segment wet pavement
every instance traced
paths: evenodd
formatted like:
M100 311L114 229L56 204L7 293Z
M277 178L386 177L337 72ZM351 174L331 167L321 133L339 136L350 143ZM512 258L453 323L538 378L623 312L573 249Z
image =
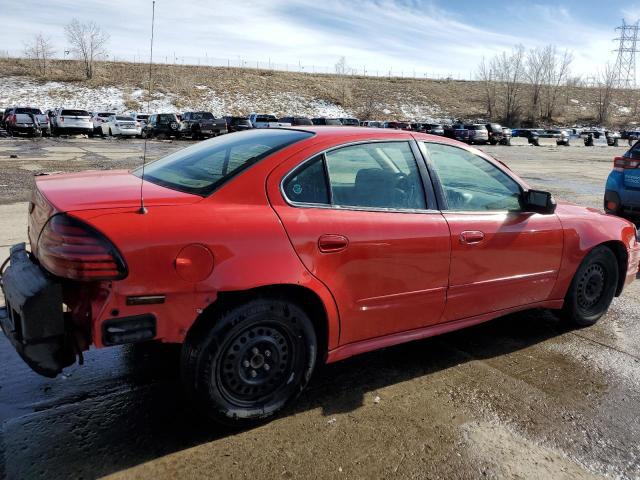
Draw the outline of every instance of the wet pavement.
M549 312L536 310L506 317L473 328L364 355L321 368L297 403L270 424L242 432L231 432L205 422L184 399L178 378L178 348L170 345L141 345L89 351L82 366L73 366L57 379L41 378L25 366L4 337L0 337L0 403L2 474L7 478L91 478L111 474L119 478L466 478L640 478L640 285L633 284L595 327L568 331ZM111 140L0 140L0 185L0 243L1 247L19 240L24 233L25 204L34 164L46 171L129 167L138 163L143 142ZM614 156L625 148L486 147L536 187L549 189L560 197L586 205L600 207L603 186ZM149 142L151 158L189 143Z

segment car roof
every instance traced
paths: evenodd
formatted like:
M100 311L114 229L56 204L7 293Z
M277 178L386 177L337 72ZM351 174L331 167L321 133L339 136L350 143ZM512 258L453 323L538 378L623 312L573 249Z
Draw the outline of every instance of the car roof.
M372 129L364 127L348 126L333 126L306 125L300 126L285 127L287 129L304 131L314 133L314 138L321 140L330 138L334 140L338 140L343 139L347 142L363 140L391 139L395 138L402 139L409 139L436 140L441 143L460 144L460 142L436 135L425 134L412 131L389 129Z

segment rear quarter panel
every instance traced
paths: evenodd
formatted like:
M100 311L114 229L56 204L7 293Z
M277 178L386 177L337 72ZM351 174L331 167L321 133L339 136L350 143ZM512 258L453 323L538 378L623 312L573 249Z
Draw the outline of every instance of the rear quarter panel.
M94 317L93 337L97 347L102 346L100 336L102 323L111 317L114 309L119 310L119 317L153 312L157 319L159 340L167 342L182 342L189 328L204 309L217 300L219 292L241 291L268 285L287 284L307 287L318 295L324 306L328 322L328 348L337 346L339 331L339 319L333 298L325 286L309 273L297 256L279 219L267 200L265 180L269 171L279 162L279 158L272 158L258 164L241 174L212 195L195 204L176 206L152 206L144 216L131 208L78 211L71 214L87 221L110 238L124 256L129 272L127 279L103 285L110 292L107 299ZM191 244L205 245L212 253L215 261L212 272L205 280L195 283L186 282L177 273L174 267L176 257L183 247ZM166 294L165 304L140 306L126 306L126 296Z

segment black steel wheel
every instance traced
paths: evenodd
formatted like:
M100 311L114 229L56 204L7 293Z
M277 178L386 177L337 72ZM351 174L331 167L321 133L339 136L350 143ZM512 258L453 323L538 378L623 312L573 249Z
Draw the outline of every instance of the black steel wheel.
M182 377L187 390L194 397L210 418L220 423L236 426L244 426L268 419L281 410L302 391L308 382L315 365L317 353L317 340L313 326L307 314L299 306L286 300L258 298L239 305L197 324L189 334L183 346L182 365Z
M619 273L617 260L615 255L607 246L600 246L593 249L585 258L576 272L566 296L562 314L564 319L577 326L587 326L595 324L608 309L614 297L618 285Z

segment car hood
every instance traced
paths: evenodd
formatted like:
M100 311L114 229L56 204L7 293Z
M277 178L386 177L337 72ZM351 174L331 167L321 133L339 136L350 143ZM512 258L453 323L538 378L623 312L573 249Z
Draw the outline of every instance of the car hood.
M68 174L45 175L36 177L36 188L57 211L63 212L98 209L136 207L140 205L141 185L145 206L173 205L194 203L202 199L202 197L165 188L146 181L142 182L140 178L134 175L127 170L111 170L109 171L90 171Z

